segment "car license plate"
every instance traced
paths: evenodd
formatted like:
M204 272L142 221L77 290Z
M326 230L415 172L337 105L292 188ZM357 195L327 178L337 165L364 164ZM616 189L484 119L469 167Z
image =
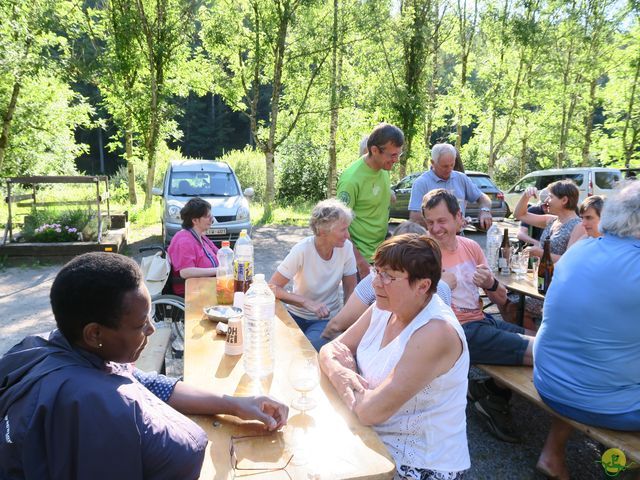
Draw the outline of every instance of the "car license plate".
M207 230L207 235L226 235L227 231L227 229L225 228L211 228Z

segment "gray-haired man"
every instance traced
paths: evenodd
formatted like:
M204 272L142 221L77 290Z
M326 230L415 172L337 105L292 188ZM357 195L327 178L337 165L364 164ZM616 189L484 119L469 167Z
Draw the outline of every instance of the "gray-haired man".
M423 196L433 189L443 188L450 191L458 198L463 218L466 202L478 202L480 206L479 223L482 228L487 229L492 225L491 199L485 194L463 173L454 170L456 155L456 148L449 144L443 143L434 145L431 152L431 158L432 168L421 175L413 184L408 208L410 212L410 220L420 224L426 227L421 211Z

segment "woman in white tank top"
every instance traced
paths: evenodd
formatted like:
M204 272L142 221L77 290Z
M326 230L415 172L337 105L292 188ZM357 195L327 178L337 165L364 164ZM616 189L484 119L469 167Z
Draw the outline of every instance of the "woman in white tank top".
M469 356L464 333L452 311L435 293L441 270L441 257L437 243L425 236L407 234L389 239L379 247L374 257L373 284L376 294L376 303L349 329L320 351L321 366L344 401L364 424L372 425L396 461L396 479L459 479L470 466L466 434L465 412Z

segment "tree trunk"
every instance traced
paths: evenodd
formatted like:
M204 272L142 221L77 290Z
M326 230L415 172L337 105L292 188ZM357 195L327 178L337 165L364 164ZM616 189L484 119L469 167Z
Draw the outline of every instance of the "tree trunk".
M266 183L266 190L265 195L267 199L273 199L270 201L265 201L264 206L263 221L267 221L271 219L273 207L273 200L275 197L275 171L274 152L269 150L265 152Z
M125 132L125 157L127 166L128 180L129 200L132 205L137 205L137 195L135 185L135 170L133 160L133 136L131 128L130 119L127 122L127 129Z
M338 91L339 87L338 56L338 22L339 0L333 0L332 51L331 78L331 87L330 105L331 111L330 120L329 143L329 157L327 187L327 197L334 197L336 193L337 171L336 144L336 137L338 126Z
M596 104L596 90L597 84L596 79L592 79L590 83L589 108L585 118L585 131L584 142L582 150L582 166L586 167L589 165L590 155L590 148L592 140L593 125L593 121Z
M636 66L633 83L630 94L623 131L622 139L624 155L625 155L625 167L629 169L630 165L631 157L635 149L635 141L630 143L627 140L629 131L631 127L631 121L635 105L635 95L638 84L638 81L640 77L640 58L636 58ZM633 139L635 140L636 136L634 131Z
M523 135L521 142L521 152L519 166L519 177L521 177L525 175L526 164L527 150L527 137Z
M149 134L146 141L147 159L147 172L144 208L150 208L152 203L152 190L154 183L157 150L159 134L159 124L158 99L159 92L157 77L160 73L154 66L153 60L150 66L150 70L152 74L150 84L151 98L149 116Z
M3 163L9 143L10 129L17 103L21 87L20 82L15 82L13 86L11 98L4 116L2 120L2 130L0 136L0 173L2 170Z

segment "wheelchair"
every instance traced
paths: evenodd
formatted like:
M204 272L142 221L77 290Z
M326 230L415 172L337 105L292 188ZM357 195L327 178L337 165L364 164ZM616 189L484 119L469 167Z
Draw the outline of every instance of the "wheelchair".
M185 301L182 297L172 294L171 283L171 267L170 258L163 246L140 247L139 253L154 251L154 255L144 256L140 262L145 283L151 295L152 318L157 326L171 327L171 350L174 359L182 358L184 351L184 335Z

